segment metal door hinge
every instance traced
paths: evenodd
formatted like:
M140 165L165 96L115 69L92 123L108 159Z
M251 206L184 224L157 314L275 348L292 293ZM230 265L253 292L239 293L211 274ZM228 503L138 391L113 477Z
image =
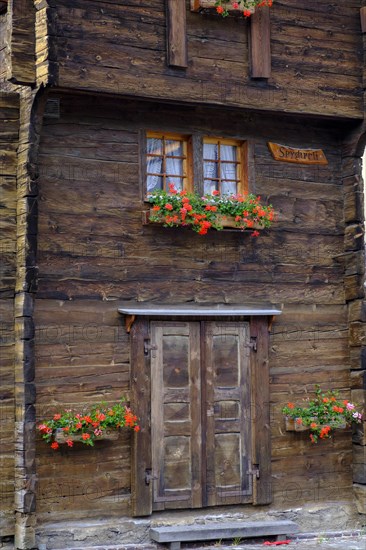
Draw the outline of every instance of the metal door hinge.
M147 468L145 471L145 483L146 485L150 485L150 482L158 479L158 477L152 473L152 469L151 468Z
M253 464L252 468L250 469L249 470L247 473L253 475L256 479L260 479L260 472L259 465L257 464Z
M144 353L146 356L149 355L150 351L159 349L156 347L158 346L151 345L149 339L145 339L144 342Z
M250 336L250 340L249 347L255 352L257 352L257 337L252 336L251 338Z

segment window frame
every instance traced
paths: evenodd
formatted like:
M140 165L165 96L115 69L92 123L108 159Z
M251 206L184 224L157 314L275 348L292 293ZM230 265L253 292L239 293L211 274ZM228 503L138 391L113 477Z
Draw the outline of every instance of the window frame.
M219 140L224 145L235 145L238 149L238 167L239 169L237 177L238 185L237 194L245 194L250 192L250 182L252 178L250 175L251 166L249 160L249 149L250 145L249 140L216 135L193 132L189 134L185 132L180 132L161 130L154 130L146 129L141 131L141 153L140 157L141 189L141 196L143 201L148 202L147 178L148 174L147 169L147 142L148 138L169 139L178 139L184 141L186 149L186 172L183 185L183 189L203 195L204 191L204 160L203 153L204 143L215 143Z
M147 186L147 179L149 174L147 168L147 161L148 157L147 144L149 138L161 139L165 141L170 140L177 140L182 141L183 147L183 171L182 180L183 184L182 188L190 192L194 190L193 169L193 159L192 140L192 136L183 133L160 131L153 131L147 130L145 133L145 143L143 163L144 163L144 173L143 190L144 198L146 199L149 193ZM169 191L164 184L167 177L165 173L162 174L163 180L163 190ZM165 160L167 155L163 154L163 163Z
M203 152L204 148L204 144L214 144L234 146L237 147L238 156L237 161L237 175L236 173L237 189L236 194L243 194L248 193L248 141L233 138L229 138L218 136L202 136L202 169L204 175L204 165L205 161ZM203 193L204 191L205 178L203 176ZM221 181L219 181L219 187L221 187ZM220 159L216 162L218 162L220 167ZM218 180L222 180L220 176Z

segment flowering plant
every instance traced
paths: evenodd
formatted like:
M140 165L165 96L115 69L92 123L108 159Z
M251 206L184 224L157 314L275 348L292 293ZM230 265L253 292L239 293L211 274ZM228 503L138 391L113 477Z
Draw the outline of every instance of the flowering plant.
M229 9L239 10L243 10L243 17L249 17L253 13L256 7L261 7L266 6L271 7L273 3L273 0L240 0L236 1L230 0L217 0L215 4L217 13L218 13L224 17L228 16L229 13Z
M318 385L316 385L315 398L311 400L308 399L305 407L298 406L290 402L282 409L282 413L294 420L296 424L305 426L310 428L310 438L313 444L317 442L318 438L323 439L330 437L333 429L349 425L353 422L358 423L362 422L362 414L356 410L356 405L346 400L340 400L337 391L331 391L323 392Z
M65 433L66 444L70 447L73 446L72 436L76 435L81 436L80 441L85 444L90 446L94 446L94 441L101 437L110 429L115 429L121 427L126 427L131 428L137 432L140 428L137 423L137 418L129 408L121 401L111 407L104 403L93 406L89 411L81 413L68 409L54 414L52 419L44 421L37 426L44 440L51 445L51 449L58 450L59 444L55 439L58 429Z
M169 193L162 189L148 194L147 201L153 205L150 221L163 223L167 227L186 226L201 235L207 234L209 228L220 230L223 228L223 217L233 217L238 228L245 229L265 228L270 226L274 218L274 212L272 206L261 206L260 197L252 194L244 195L239 194L221 196L218 191L213 191L212 195L206 195L202 197L195 193L190 193L185 190L179 192L175 189L173 184L169 184ZM251 235L258 236L259 232L255 230Z

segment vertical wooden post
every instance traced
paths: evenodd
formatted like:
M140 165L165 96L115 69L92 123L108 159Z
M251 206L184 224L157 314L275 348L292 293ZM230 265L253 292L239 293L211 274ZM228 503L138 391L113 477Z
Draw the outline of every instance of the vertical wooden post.
M251 22L250 43L251 78L270 78L271 74L271 54L270 31L270 8L265 6L256 10L254 14L250 17Z
M185 0L166 0L167 22L167 65L175 67L183 68L187 67L187 48L186 25L186 5Z
M9 9L11 25L11 34L10 53L11 65L8 69L8 78L12 83L29 85L35 83L35 8L33 0L9 0Z
M366 33L366 6L365 6L360 9L361 27L362 33Z

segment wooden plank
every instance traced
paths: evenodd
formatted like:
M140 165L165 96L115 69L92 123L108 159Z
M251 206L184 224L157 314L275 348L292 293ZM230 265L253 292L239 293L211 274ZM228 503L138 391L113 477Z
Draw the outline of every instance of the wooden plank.
M251 448L250 410L251 396L248 347L249 343L249 330L248 323L233 323L217 321L205 323L203 337L204 360L205 364L203 370L206 390L205 394L203 415L207 416L205 431L206 437L205 444L206 466L207 470L206 505L234 504L252 501Z
M11 70L9 78L12 82L19 84L33 84L35 81L35 7L32 0L23 0L20 2L12 0L10 4L11 24L11 45L10 49L11 63Z
M151 427L149 422L150 414L150 399L151 385L150 366L146 356L144 354L144 340L149 338L149 329L147 321L139 319L134 324L131 329L131 407L138 411L141 420L140 423L141 430L134 439L132 449L132 459L131 468L132 478L131 511L133 515L139 516L150 515L152 511L152 483L147 484L145 478L146 473L152 468L151 445Z
M264 6L259 9L255 10L255 12L250 18L251 25L250 32L250 56L251 78L255 79L256 78L267 79L271 77L271 42L270 19L270 7Z
M166 4L167 14L167 62L169 66L183 68L187 67L188 62L187 55L186 21L186 9L185 2L181 0L167 0Z
M366 33L366 6L360 8L360 12L361 26L362 33Z
M250 333L251 337L256 339L257 351L251 351L251 374L253 387L252 394L252 401L253 405L252 416L252 421L253 455L252 459L253 465L257 465L259 469L259 477L254 475L253 499L253 503L257 505L262 504L267 504L272 501L271 478L271 449L270 426L270 409L269 404L270 400L269 389L269 358L268 360L269 345L268 318L259 316L251 319L250 328Z

